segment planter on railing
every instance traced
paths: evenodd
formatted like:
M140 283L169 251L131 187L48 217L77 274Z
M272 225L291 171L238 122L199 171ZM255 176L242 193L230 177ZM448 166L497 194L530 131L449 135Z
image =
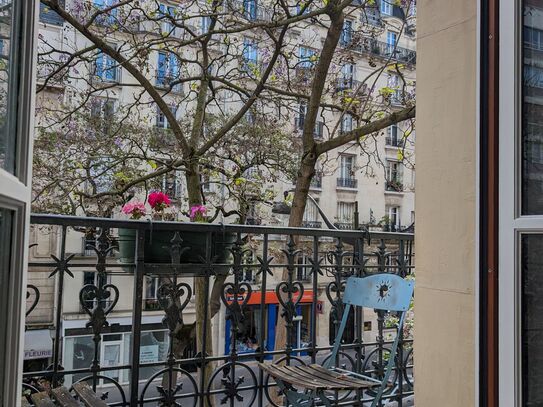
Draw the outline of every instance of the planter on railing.
M192 272L202 268L197 264L204 264L206 257L207 233L186 231L178 232L181 242L173 241L176 231L162 231L145 231L144 263L172 263L171 249L173 244L180 244L180 264L190 264L194 266L186 268L186 272ZM136 262L136 241L137 229L118 228L118 257L120 263L133 264ZM234 233L215 233L211 234L211 244L210 246L212 262L216 264L222 264L227 262L231 253L230 249L236 238Z

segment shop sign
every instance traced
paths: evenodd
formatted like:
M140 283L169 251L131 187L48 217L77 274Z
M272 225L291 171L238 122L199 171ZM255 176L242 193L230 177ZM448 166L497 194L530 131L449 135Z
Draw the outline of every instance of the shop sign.
M24 359L27 360L34 359L51 358L52 356L52 350L25 350L24 353Z
M145 363L147 363L158 362L159 356L159 346L157 345L151 345L147 346L142 346L140 352L140 362Z

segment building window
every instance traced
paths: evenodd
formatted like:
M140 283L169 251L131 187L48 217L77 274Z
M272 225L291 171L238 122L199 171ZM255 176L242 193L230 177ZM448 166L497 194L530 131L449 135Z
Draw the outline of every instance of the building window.
M392 31L387 31L386 41L387 47L387 53L389 54L393 53L396 47L397 41L397 33Z
M160 108L157 107L156 126L156 127L164 129L166 129L170 128L170 125L166 117ZM174 105L170 105L170 110L176 117L177 109Z
M346 113L342 116L340 128L341 133L344 133L349 132L353 130L353 118L350 114Z
M305 119L305 117L307 113L307 104L305 103L300 103L298 107L298 114L295 120L295 125L297 130L303 130Z
M95 21L99 24L106 25L110 25L115 24L116 20L117 20L118 8L114 8L106 13L99 16ZM116 0L93 0L93 4L96 10L104 10L113 6L116 2Z
M58 15L55 11L51 10L48 6L40 3L40 8L39 19L41 23L56 25L60 26L64 24L64 19ZM65 0L60 0L58 4L62 7L66 6L65 5Z
M243 45L243 62L245 70L250 70L254 69L257 65L258 61L258 46L255 40L247 38L245 37Z
M393 0L381 0L380 5L380 10L381 14L390 16L391 14L392 16L392 5L391 1Z
M387 81L388 82L388 86L391 90L392 91L391 98L391 103L396 104L401 103L401 94L402 92L400 88L400 78L398 75L394 74L390 74Z
M114 168L113 159L110 157L100 157L92 159L89 166L89 183L92 189L97 193L105 192L110 190L114 184Z
M352 34L353 26L352 28L353 22L350 20L345 20L343 25L341 37L341 45L345 46L349 45L352 41Z
M116 111L117 101L113 99L99 98L95 98L91 103L91 116L94 118L100 118L104 120L111 120L114 116Z
M298 66L304 69L312 69L316 60L316 51L310 48L304 46L300 46L299 49L299 61Z
M341 155L340 160L340 178L343 179L354 179L354 165L355 157L352 155Z
M119 72L120 72L119 68L115 60L110 56L102 52L99 52L96 58L94 65L94 76L101 81L106 82L119 82L120 78Z
M257 18L257 0L244 0L243 3L243 12L245 17L249 20L256 20Z
M387 206L385 209L386 214L385 217L385 227L388 227L390 231L399 231L401 226L400 217L400 207L398 206Z
M341 69L341 74L340 81L338 84L338 90L352 89L353 85L353 81L355 74L355 69L356 65L352 63L345 63Z
M351 229L354 224L355 202L338 202L337 207L337 216L338 224L339 228Z
M386 191L394 191L399 192L403 191L402 172L402 165L400 162L388 160L386 166Z
M180 171L173 171L164 175L163 182L163 190L166 194L172 198L177 199L181 198L183 193L182 175Z
M175 19L175 11L174 7L165 5L160 3L159 10L159 18L161 22L161 34L170 35L175 35L175 31L176 27L174 23Z
M178 57L174 53L168 52L158 52L158 62L157 69L156 86L163 88L170 87L172 83L179 80L180 76L180 63ZM180 85L181 84L177 84L173 87L179 89Z
M202 34L205 34L209 32L211 25L211 17L209 16L203 16L201 19L201 26Z
M387 130L386 144L390 146L399 147L401 146L401 140L398 139L398 128L397 124L395 124L388 127Z
M307 201L305 210L304 212L302 226L304 227L317 228L321 228L321 222L317 219L319 219L319 214L317 206L319 201L320 200L316 199L317 205L311 200Z
M377 26L381 25L381 22L379 14L379 9L375 6L366 5L364 8L362 13L360 19L363 23L375 26Z
M113 99L100 98L96 98L91 101L91 109L90 113L93 121L94 126L90 126L89 130L100 131L104 134L108 134L113 126L117 105L117 101Z

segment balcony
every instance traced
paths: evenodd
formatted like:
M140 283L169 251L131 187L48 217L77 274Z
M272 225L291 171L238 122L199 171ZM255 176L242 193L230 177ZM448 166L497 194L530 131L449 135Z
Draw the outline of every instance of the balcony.
M304 220L302 223L302 227L307 228L321 228L322 226L322 222L320 221L314 221Z
M386 180L385 190L389 192L403 192L404 190L404 186L402 180L398 178L394 178L396 179Z
M353 90L358 88L360 84L360 82L351 78L345 78L339 77L341 78L337 78L336 82L335 89L336 92L340 92L348 90Z
M358 52L384 58L385 59L389 59L409 65L416 65L416 51L398 46L397 47L385 42L366 38L358 42L354 41L344 48Z
M110 406L148 406L203 405L212 400L213 405L250 406L283 403L274 382L258 371L255 360L272 361L274 357L305 364L322 363L331 353L330 341L338 327L343 307L340 288L348 277L383 272L406 276L414 273L413 234L377 233L368 236L360 231L191 223L131 221L49 215L32 215L31 222L34 229L53 232L37 240L53 257L32 257L29 262L29 273L46 270L55 283L54 296L57 311L51 329L47 329L32 355L42 355L44 369L36 371L25 364L23 386L25 393L31 394L62 385L69 389L77 381L87 382ZM388 315L369 309L349 320L340 355L341 362L348 369L379 378L392 342L384 330ZM412 338L407 334L401 338L394 374L384 400L401 400L414 394ZM225 343L218 351L213 351L205 340L193 348L195 303L218 305L219 324L213 324L205 334L216 344ZM95 261L83 263L66 254L67 235L97 231ZM374 393L326 393L333 405L358 405L371 403ZM146 295L146 276L161 277L155 295ZM82 286L82 273L96 272L95 283ZM40 296L31 296L27 301L27 317L31 315ZM198 276L207 289L197 291L193 283ZM366 318L374 319L372 332L364 331ZM202 319L209 320L212 307L204 306ZM279 346L275 336L280 331L286 342ZM260 279L258 288L241 282L255 280ZM249 250L257 255L249 259L245 255ZM221 296L212 295L212 285ZM323 338L324 326L330 334ZM272 325L279 318L285 323ZM294 311L282 313L281 308Z
M400 139L396 137L387 136L385 140L386 146L392 147L403 148L405 144L404 140L400 138Z
M318 140L323 139L324 135L324 122L320 121L316 121L313 133L314 138ZM295 128L299 131L303 131L304 126L305 122L305 117L296 117L295 120Z
M337 178L337 187L339 188L343 188L356 189L357 187L357 179L355 178Z
M274 13L275 12L271 9L263 6L259 4L254 0L242 1L236 0L226 2L229 10L235 13L239 13L246 19L250 21L271 21Z
M334 225L337 229L342 230L354 230L355 228L354 222L335 222Z

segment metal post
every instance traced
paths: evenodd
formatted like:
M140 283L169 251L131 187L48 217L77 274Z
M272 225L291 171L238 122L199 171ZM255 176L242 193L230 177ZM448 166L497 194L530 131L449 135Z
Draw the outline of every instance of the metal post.
M141 228L137 230L136 251L136 264L134 277L133 306L133 320L131 339L131 358L130 363L131 367L130 384L130 406L137 406L139 379L140 349L141 328L142 316L143 288L143 283L145 270L144 257L145 230Z

